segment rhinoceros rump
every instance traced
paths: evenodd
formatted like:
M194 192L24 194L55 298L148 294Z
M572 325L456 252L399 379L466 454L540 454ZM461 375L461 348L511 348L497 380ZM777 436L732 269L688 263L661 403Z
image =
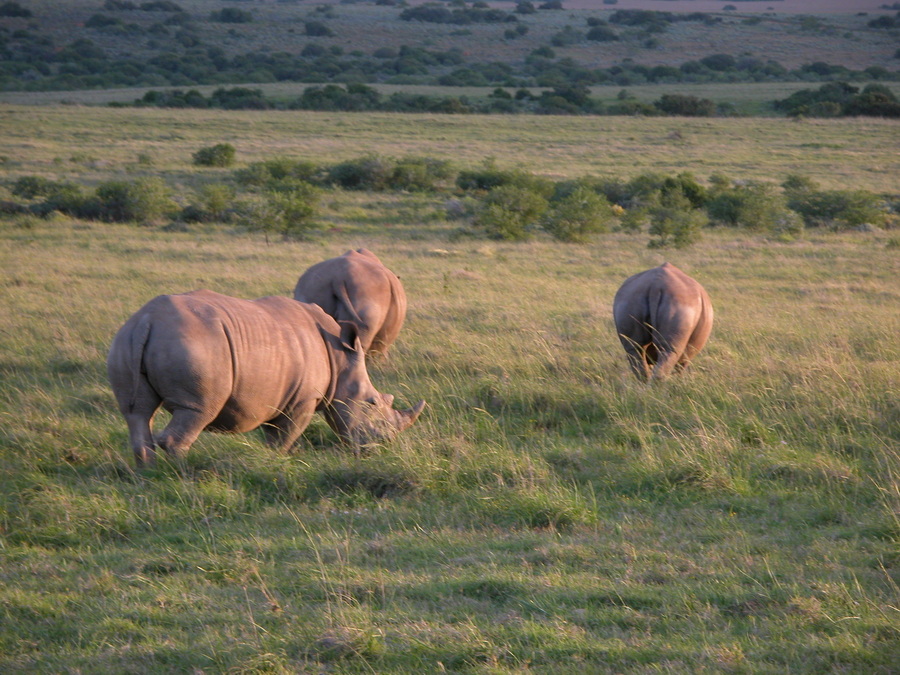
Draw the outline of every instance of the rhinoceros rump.
M292 446L318 410L342 440L356 446L391 437L412 424L425 406L424 400L405 412L392 409L393 396L380 394L370 382L358 337L350 344L342 342L340 326L319 307L278 296L246 301L203 290L177 295L163 295L152 300L131 317L115 335L107 360L108 375L120 410L126 420L137 466L155 461L155 444L174 456L184 455L203 429L227 432L246 432L262 426L267 443L282 449ZM173 414L166 428L154 438L151 433L152 419L161 406Z
M634 275L626 280L615 295L613 310L616 328L633 372L642 381L664 379L673 372L679 372L688 366L693 357L703 348L711 332L713 321L713 310L708 294L700 284L669 262Z
M342 325L346 322L355 326L365 351L384 354L396 339L404 322L407 308L407 298L399 278L393 273L369 250L363 248L314 264L302 274L294 288L294 298L298 301L317 304Z

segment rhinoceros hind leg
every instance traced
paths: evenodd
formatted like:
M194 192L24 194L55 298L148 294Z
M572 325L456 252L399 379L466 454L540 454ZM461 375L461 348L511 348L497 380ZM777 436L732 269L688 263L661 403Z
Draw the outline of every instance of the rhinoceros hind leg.
M129 442L134 455L136 467L141 468L148 465L152 466L155 462L155 448L150 426L153 415L140 412L126 414L125 417L129 432Z
M664 351L659 351L659 357L654 366L651 379L654 381L661 381L665 379L674 372L678 372L681 368L681 356L678 352Z
M156 438L156 442L168 455L179 458L183 458L190 447L196 440L199 435L213 420L216 415L203 414L194 410L178 408L172 412L172 417L166 427Z
M655 357L655 350L653 355L647 354L647 348L624 336L620 336L622 344L625 350L628 361L631 368L636 377L642 382L646 382L650 374L650 367L652 360L648 363L648 357Z

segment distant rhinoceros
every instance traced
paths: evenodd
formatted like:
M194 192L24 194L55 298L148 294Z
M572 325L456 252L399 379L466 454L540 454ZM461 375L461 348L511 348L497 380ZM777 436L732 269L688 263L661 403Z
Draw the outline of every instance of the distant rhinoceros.
M293 445L318 410L342 440L358 447L391 436L413 424L425 405L424 400L405 412L392 409L393 396L379 393L370 382L359 338L343 343L339 325L319 307L282 297L242 300L202 290L178 295L162 295L151 300L124 324L113 340L107 361L108 375L120 410L128 425L131 446L138 466L155 461L155 444L176 457L185 454L203 430L246 432L262 426L267 443L283 450ZM151 422L160 405L173 414L166 428L154 438L151 434Z
M679 372L688 366L693 357L703 348L711 332L713 321L713 310L708 294L700 284L669 262L634 275L627 279L615 295L613 310L616 328L633 372L642 381L664 379L673 372Z
M384 354L396 339L404 322L407 308L407 298L399 278L392 272L369 250L363 248L314 264L302 274L294 288L294 298L298 301L317 304L342 325L351 324L355 326L365 351Z

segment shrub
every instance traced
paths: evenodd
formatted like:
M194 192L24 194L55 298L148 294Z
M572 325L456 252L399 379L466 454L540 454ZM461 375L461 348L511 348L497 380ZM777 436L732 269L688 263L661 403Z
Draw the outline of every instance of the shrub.
M11 190L12 194L27 199L32 199L49 195L60 185L58 182L39 176L23 176L16 180Z
M181 213L182 220L189 222L220 222L228 220L235 197L235 190L230 186L225 184L217 183L203 186L198 192L197 199L183 209Z
M392 170L389 182L391 188L399 190L416 191L432 191L437 189L440 183L449 179L453 174L452 165L447 161L424 157L407 157L398 161Z
M329 84L322 87L309 87L305 89L303 94L290 107L313 110L329 110L356 111L375 110L380 107L382 97L375 89L363 84L349 84L345 89L339 85Z
M45 200L35 209L37 213L45 216L50 214L54 211L75 217L89 219L99 218L99 208L96 196L84 193L79 185L71 183L57 183L47 195Z
M315 21L307 21L305 24L305 35L313 37L331 37L335 34L328 26L321 22Z
M0 16L11 17L28 18L32 17L32 13L30 10L23 7L18 3L14 1L8 1L0 5Z
M91 28L96 28L101 29L113 26L122 25L121 19L111 17L101 14L94 14L85 22L84 26Z
M664 94L660 99L654 102L654 105L667 115L684 116L714 116L716 112L716 108L715 103L711 100L690 95L670 94Z
M808 190L804 191L795 190L788 193L787 206L801 215L806 226L828 226L838 229L859 226L865 224L884 225L887 215L881 199L875 194L865 190L841 190L819 191Z
M213 146L202 148L193 154L193 162L195 165L215 167L227 167L233 164L235 160L236 150L231 144L225 143L221 143Z
M370 155L358 159L345 161L331 167L327 172L326 181L330 184L337 185L345 189L381 191L386 189L389 185L393 170L393 165L390 161L375 155Z
M516 186L536 192L547 199L552 194L554 187L550 181L521 170L514 169L510 170L498 169L492 160L487 160L482 169L464 170L459 173L456 180L456 186L465 191L489 191L501 186Z
M557 240L572 242L586 242L588 235L609 231L609 224L614 220L615 216L612 206L605 198L587 187L576 187L572 192L561 199L552 203L550 209L544 217L543 228Z
M312 185L298 181L288 189L266 192L246 198L236 206L241 224L251 231L262 231L266 236L267 242L269 233L279 234L286 239L292 238L299 239L305 238L309 233L318 227L313 220L317 213L320 191Z
M720 186L715 189L707 204L707 211L710 218L716 223L762 230L773 230L778 222L785 218L786 202L782 194L776 193L774 185L753 181L728 187Z
M728 54L714 54L701 59L700 63L711 70L721 72L734 69L737 65L737 60L732 56Z
M671 246L678 248L686 247L699 239L701 229L706 223L706 218L701 210L692 208L689 199L676 192L671 192L663 197L658 204L651 206L646 210L650 225L648 230L651 237L647 247L654 248L661 248Z
M587 40L600 42L617 41L620 39L618 33L610 27L606 25L597 25L590 28L585 37Z
M250 12L235 8L226 8L221 10L212 12L210 16L210 21L225 23L249 23L253 21L253 17Z
M878 84L868 84L859 95L853 97L844 107L844 114L854 116L860 115L890 117L895 118L900 117L900 103L890 89L884 85Z
M536 224L548 208L548 202L542 195L525 188L514 185L501 185L488 193L479 208L475 220L475 226L482 228L490 238L510 240L523 240L529 237L529 229Z
M271 186L284 179L291 179L314 183L319 180L322 169L313 162L302 160L295 160L287 158L274 158L266 161L252 163L248 167L234 171L234 178L241 186L260 187Z
M783 99L774 102L774 108L792 116L805 115L821 117L834 117L844 115L857 115L891 117L900 117L900 103L889 88L880 84L869 84L860 92L858 88L843 82L831 82L821 86L818 90L800 90Z
M169 189L161 179L152 176L132 182L122 181L107 181L96 188L97 212L100 219L112 222L150 222L162 217L173 210L175 206L169 195Z
M273 106L264 96L261 90L242 87L234 87L229 89L219 88L210 95L209 106L229 110L267 110Z

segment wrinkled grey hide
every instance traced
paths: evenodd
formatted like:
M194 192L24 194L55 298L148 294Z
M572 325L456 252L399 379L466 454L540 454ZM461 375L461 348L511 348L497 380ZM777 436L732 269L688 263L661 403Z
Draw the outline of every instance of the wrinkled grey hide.
M705 345L712 329L713 310L708 294L700 284L669 262L637 274L627 279L615 295L613 309L616 328L633 372L642 381L663 379L686 368L694 357Z
M319 307L282 297L242 300L202 290L178 295L162 295L150 301L125 323L113 340L107 362L110 383L129 430L131 446L138 466L154 461L156 444L172 455L183 456L204 429L227 432L246 432L262 426L268 443L284 450L292 445L307 426L315 412L321 412L342 440L357 447L392 436L412 424L425 406L423 401L405 412L392 409L393 396L379 393L370 382L360 341L342 342L339 325ZM166 428L155 439L151 434L152 419L161 406L173 414Z
M342 325L346 322L353 324L358 332L363 348L368 353L378 353L385 354L400 332L406 316L407 300L404 289L398 277L393 273L369 250L362 248L315 264L300 276L294 290L294 298L298 301L317 304Z

